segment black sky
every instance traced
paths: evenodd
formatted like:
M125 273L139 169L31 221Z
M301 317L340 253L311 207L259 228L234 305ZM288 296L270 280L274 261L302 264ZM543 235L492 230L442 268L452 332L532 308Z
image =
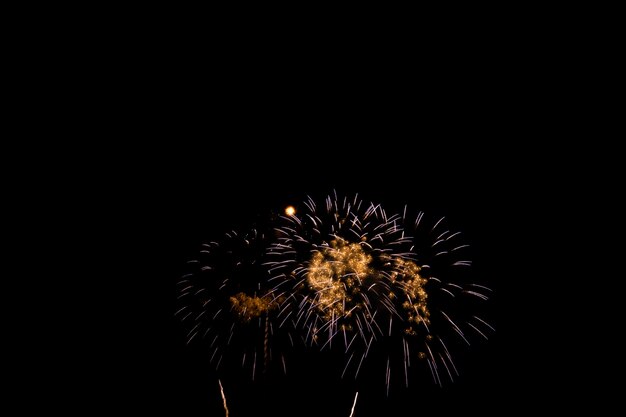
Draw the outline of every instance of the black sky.
M158 162L126 184L120 204L127 233L120 245L129 267L116 278L130 312L113 344L124 365L118 374L117 393L133 410L169 410L168 415L223 415L216 372L208 365L207 352L198 346L185 344L184 329L174 315L176 307L176 283L184 268L184 263L196 254L199 245L272 210L279 211L309 195L320 198L336 191L342 196L357 193L364 200L378 202L393 210L408 207L448 218L472 246L475 274L495 292L489 304L490 321L497 330L485 344L479 340L458 356L460 377L441 388L433 384L429 376L413 382L408 389L394 389L386 398L383 375L375 372L356 381L336 379L336 363L327 362L324 356L307 355L289 376L263 375L253 382L238 375L221 375L232 416L239 415L348 415L356 391L360 391L355 416L398 415L411 411L412 415L440 415L450 412L497 412L501 406L495 399L505 397L522 401L510 386L519 376L524 360L512 352L520 333L520 322L510 310L519 300L514 268L509 262L517 256L508 246L519 226L511 182L500 168L505 160L489 163L458 152L431 154L420 146L420 141L388 141L374 146L353 138L340 139L341 146L333 147L332 140L300 143L297 137L285 137L271 145L257 144L251 150L242 141L235 144L242 149L188 148L177 162ZM256 154L265 148L265 155Z
M421 96L403 94L407 85L393 80L375 92L362 88L355 78L344 74L350 82L327 85L320 78L298 83L299 89L274 91L270 85L237 73L223 79L238 82L220 86L218 96L203 88L220 82L219 76L198 84L203 75L196 72L158 89L144 74L137 74L138 84L125 90L106 113L85 121L104 138L99 158L83 158L89 170L98 172L94 203L105 215L92 220L102 232L101 262L116 298L101 303L108 327L96 341L107 353L92 373L111 381L98 404L132 413L190 416L223 416L216 375L207 363L206 352L196 346L185 346L183 329L176 318L176 283L182 274L185 262L195 255L200 244L220 236L225 230L249 225L250 219L301 201L307 194L319 199L335 191L342 195L358 195L364 200L380 203L393 212L405 207L434 216L444 216L463 232L472 249L475 275L495 292L490 304L490 319L496 330L487 343L477 343L459 354L459 378L439 389L426 377L405 389L394 390L385 398L382 375L353 382L330 378L334 364L314 356L299 364L303 371L287 378L268 377L255 383L232 375L222 378L233 416L260 415L311 415L348 416L355 392L360 391L355 417L387 415L446 415L451 412L504 414L542 395L544 382L531 360L542 349L532 331L540 313L533 311L533 285L529 285L536 246L526 245L528 234L540 229L532 223L541 207L530 179L541 163L527 141L532 129L526 122L531 117L523 104L511 106L516 89L500 88L499 78L472 78L469 72L459 79L449 66ZM141 139L136 143L108 148L107 139L118 136ZM532 382L521 392L516 385L530 374Z
M45 274L46 283L64 281L67 272L79 272L67 291L77 307L61 306L69 328L65 352L80 370L57 400L78 407L82 416L105 410L116 414L187 416L223 416L216 377L201 348L184 344L184 331L174 316L177 280L199 245L248 220L311 195L320 198L334 191L379 203L393 211L405 206L449 219L472 246L475 275L495 291L490 304L490 321L497 330L487 343L476 343L459 356L460 377L442 388L432 385L429 378L384 397L381 376L352 383L331 379L324 357L312 357L300 364L303 373L253 382L232 376L223 377L232 415L348 416L355 391L360 391L355 417L390 415L509 415L517 411L538 412L590 357L583 355L556 365L576 348L593 346L598 338L593 326L579 326L581 318L595 317L586 308L588 286L611 287L593 284L574 285L565 267L590 262L587 246L592 244L576 235L579 225L588 221L582 203L595 204L595 193L578 193L580 184L593 183L586 175L605 159L569 154L581 119L571 121L579 79L567 76L578 64L549 67L565 41L559 33L557 42L524 43L534 29L525 22L502 38L509 21L485 14L486 26L467 18L470 29L448 34L444 27L407 47L391 42L370 41L343 45L331 56L314 41L269 51L264 40L249 36L231 44L219 29L206 40L206 22L184 30L156 18L156 30L138 30L139 36L122 36L110 46L109 28L99 31L103 39L69 51L71 71L55 46L50 61L33 66L49 70L41 100L23 95L47 113L24 123L45 129L34 137L70 139L65 144L49 141L58 158L41 147L43 172L33 175L45 192L24 187L23 194L36 197L30 208L54 227L54 233L33 233L32 254L60 245L66 265ZM66 362L54 356L54 372L47 372L54 384L65 376ZM575 234L575 251L562 250L562 230ZM33 321L35 330L43 320L58 328L45 314ZM582 147L592 147L595 135L586 135ZM558 306L565 300L575 306L564 311ZM76 236L66 230L68 224L77 225ZM47 343L59 339L36 334ZM19 184L20 171L8 179ZM445 36L444 46L433 40Z

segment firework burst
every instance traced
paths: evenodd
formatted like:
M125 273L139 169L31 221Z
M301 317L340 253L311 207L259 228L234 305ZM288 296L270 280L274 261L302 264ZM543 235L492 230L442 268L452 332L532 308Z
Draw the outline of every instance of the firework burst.
M196 258L187 262L188 270L177 283L179 306L175 314L187 325L186 342L190 343L200 340L208 347L210 360L217 370L221 367L249 369L253 380L259 371L266 371L274 355L272 347L273 343L275 317L281 298L273 296L271 291L267 291L267 272L261 264L267 243L267 235L256 227L245 232L229 231L219 240L203 244ZM285 365L284 355L278 353L283 369ZM285 332L282 336L293 337ZM285 342L280 342L277 346L282 346Z
M270 281L290 294L279 307L280 315L292 317L294 328L299 329L306 344L321 349L333 349L333 343L341 348L347 359L342 377L351 372L357 376L373 345L384 345L387 355L386 381L389 385L393 362L399 362L404 382L408 386L409 367L415 359L425 360L435 382L441 384L444 375L453 380L457 372L447 341L451 332L455 340L469 344L471 331L485 338L493 328L483 319L474 315L467 319L466 311L473 300L486 301L491 290L478 284L449 281L449 277L464 277L457 269L467 269L472 263L463 256L468 245L462 242L461 234L447 229L443 218L429 224L421 211L410 217L407 208L400 214L388 214L381 205L362 201L357 196L340 198L334 193L320 204L309 197L299 215L283 216L276 229L277 241L267 250L270 260L266 264L272 272Z
M400 213L389 213L381 205L361 200L358 195L341 197L334 193L319 201L307 197L297 212L292 206L284 215L274 217L264 233L254 230L245 234L229 233L222 242L212 242L202 250L199 258L189 263L194 269L179 282L180 297L184 304L177 313L182 320L193 324L187 336L190 342L199 335L208 340L212 360L219 368L222 358L235 351L242 364L251 363L253 372L261 356L265 365L274 357L269 341L282 348L294 345L294 340L311 349L338 352L346 359L340 376L352 375L355 379L372 356L383 359L387 391L393 374L408 386L410 369L421 363L430 370L433 381L441 386L445 379L454 380L458 372L452 354L452 345L469 344L476 337L487 339L493 327L478 313L480 304L489 298L491 289L471 281L470 262L462 234L449 229L445 218L429 219L421 212L411 213L407 206ZM285 370L284 354L280 353L281 363Z

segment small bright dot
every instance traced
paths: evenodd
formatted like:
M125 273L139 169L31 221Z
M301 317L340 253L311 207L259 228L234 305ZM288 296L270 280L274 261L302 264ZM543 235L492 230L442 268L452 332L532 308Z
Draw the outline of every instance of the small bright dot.
M289 206L285 208L285 214L289 216L293 216L294 215L296 211L294 207L293 206Z

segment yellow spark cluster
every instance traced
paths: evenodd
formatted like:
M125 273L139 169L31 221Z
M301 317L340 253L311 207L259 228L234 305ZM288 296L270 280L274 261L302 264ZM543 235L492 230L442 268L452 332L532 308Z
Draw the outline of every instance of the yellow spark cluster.
M420 275L421 267L413 262L404 259L396 258L394 261L394 271L391 275L391 279L395 282L400 281L408 300L403 302L402 306L407 312L408 322L416 324L423 322L427 325L430 324L430 312L427 305L427 299L428 295L424 288L428 280ZM410 335L414 335L415 331L411 323L405 332Z
M330 319L333 315L337 317L345 314L345 302L351 301L350 294L358 292L362 280L366 277L372 275L372 269L369 265L373 258L364 252L363 248L358 243L349 243L339 237L330 242L330 247L316 253L311 257L307 278L308 283L318 294L317 298L318 308Z
M427 303L428 294L424 288L428 280L420 275L421 267L414 262L400 258L384 257L385 265L391 267L392 271L385 275L371 267L372 256L366 253L361 245L357 243L350 243L340 237L330 242L329 247L314 253L309 264L307 279L308 285L317 293L315 301L318 309L328 320L344 316L349 316L352 307L345 305L353 299L351 297L363 289L363 281L367 278L379 279L386 275L393 285L388 295L389 299L404 299L402 306L405 311L407 322L406 335L415 335L418 325L423 324L430 325L430 313Z
M244 322L248 322L253 319L260 316L271 308L269 299L255 296L249 296L241 291L230 298L232 309L239 317Z

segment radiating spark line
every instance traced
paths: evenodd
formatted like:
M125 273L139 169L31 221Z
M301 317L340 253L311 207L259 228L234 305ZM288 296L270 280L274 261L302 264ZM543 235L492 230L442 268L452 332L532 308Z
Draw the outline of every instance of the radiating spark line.
M472 283L468 286L478 287L486 290L490 292L494 291L490 288L479 284L473 283Z
M428 351L430 357L430 361L432 364L432 369L434 370L434 374L436 378L436 382L440 387L442 386L442 382L439 373L435 357L428 343L425 343L426 347Z
M203 336L203 338L207 336L207 334L211 331L211 327L208 327L205 332L204 331L202 338Z
M366 340L366 338L365 334L363 330L363 326L361 325L361 321L359 316L357 314L356 319L356 321L358 328L360 334L363 340Z
M468 345L469 346L471 345L469 341L468 341L463 333L459 328L455 326L453 328L462 338Z
M437 337L437 338L443 347L449 362L450 362L454 371L457 376L459 375L459 373L455 365L451 355L448 349L443 340L439 337Z
M346 371L354 355L354 351L350 356L347 362L341 375L341 379L343 379Z
M435 225L431 228L431 232L435 230L438 225L445 219L445 216L438 220Z
M408 384L408 366L409 366L408 362L409 358L408 345L406 339L403 339L403 357L405 376L405 385L408 389L409 382Z
M187 344L189 344L193 338L197 335L197 332L195 333L189 338L188 337Z
M440 239L436 241L430 246L434 248L436 245L445 241L445 239Z
M293 310L289 312L281 323L280 322L279 328L282 327L289 317L293 312Z
M369 352L373 339L374 341L374 337L373 334L369 341L365 352L365 356L367 356Z
M488 327L493 331L495 331L495 328L493 327L488 323L482 319L474 315L473 317Z
M257 354L255 349L253 363L252 374L252 378L253 382L255 378L256 362L256 358Z
M388 356L387 361L386 382L386 392L387 396L389 395L390 383L390 376L391 372L390 365L390 360Z
M453 328L463 339L469 346L470 344L470 342L468 341L463 333L459 327L444 311L440 311L442 314L449 322L453 327Z
M455 295L450 291L445 288L441 288L439 289L449 294L450 296L455 297Z
M469 290L465 290L464 292L471 295L475 296L483 300L487 300L490 298L485 295L474 291Z
M444 366L445 367L451 381L455 381L454 380L452 373L451 373L449 368L442 354L440 353L439 352L439 356Z
M212 363L214 358L217 353L219 349L219 345L218 347L216 347L213 353L210 358L209 362Z
M189 332L187 335L188 338L191 333L192 333L199 327L200 323L197 323Z
M193 288L193 285L190 285L180 290L180 292L184 292L191 288ZM186 295L185 293L184 295Z
M356 371L355 374L354 379L356 380L358 376L362 363L366 356L367 352L363 354L360 361Z
M481 331L477 328L471 323L469 322L465 322L470 326L477 332L486 340L488 340L488 337Z
M269 329L270 329L268 316L266 314L265 320L265 324L264 339L263 343L264 353L264 371L267 371L268 365L269 367L270 355L271 355L269 347Z
M419 212L417 216L416 217L415 226L413 226L417 229L418 228L421 221L424 215L424 212Z
M346 350L345 352L347 353L352 344L357 337L359 335L355 333L348 345L347 344Z

